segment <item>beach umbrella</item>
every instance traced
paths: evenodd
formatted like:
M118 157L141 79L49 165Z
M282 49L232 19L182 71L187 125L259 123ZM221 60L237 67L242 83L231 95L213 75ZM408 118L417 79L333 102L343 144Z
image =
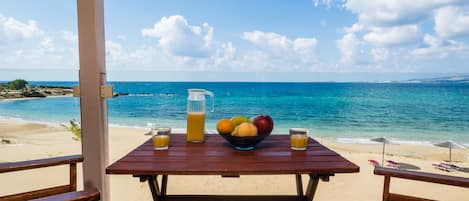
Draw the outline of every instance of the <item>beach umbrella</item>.
M450 140L448 141L447 141L439 143L435 143L434 146L442 147L445 148L449 148L449 161L451 164L452 160L452 149L466 149L467 147L463 145Z
M371 141L378 142L383 144L382 153L382 163L381 163L383 166L384 162L384 158L385 148L385 144L396 144L394 143L388 139L384 137L380 137L378 138L374 138L370 139Z

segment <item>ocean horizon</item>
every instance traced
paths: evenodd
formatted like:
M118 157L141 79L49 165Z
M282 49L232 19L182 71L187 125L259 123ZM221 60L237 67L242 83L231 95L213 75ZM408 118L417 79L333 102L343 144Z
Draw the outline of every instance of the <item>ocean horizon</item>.
M173 128L186 128L186 108L187 88L202 88L215 92L215 113L207 111L206 129L215 130L216 122L220 119L240 115L251 117L262 114L271 116L274 120L274 133L288 133L288 129L294 127L309 128L311 137L322 138L335 138L338 142L351 143L370 143L369 138L386 136L399 143L428 144L441 141L452 140L469 144L469 84L435 83L383 83L355 82L351 83L341 82L172 82L109 82L117 93L128 93L128 95L116 97L108 100L108 119L110 126L136 127L146 127L146 123L155 123L161 126L169 126ZM0 101L0 118L53 123L63 123L73 119L80 119L79 98L69 97L49 98L12 101ZM78 82L46 82L37 81L29 83L35 85L64 86L77 86ZM207 96L207 108L210 101Z

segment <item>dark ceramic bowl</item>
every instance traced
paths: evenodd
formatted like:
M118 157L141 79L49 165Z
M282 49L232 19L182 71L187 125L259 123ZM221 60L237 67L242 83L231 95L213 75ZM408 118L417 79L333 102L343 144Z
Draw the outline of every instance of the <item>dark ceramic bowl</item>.
M233 136L229 134L220 134L226 141L236 149L241 150L251 150L256 148L254 147L258 144L268 136L270 135L270 133L267 133L263 134L258 134L257 136L241 137L237 136Z

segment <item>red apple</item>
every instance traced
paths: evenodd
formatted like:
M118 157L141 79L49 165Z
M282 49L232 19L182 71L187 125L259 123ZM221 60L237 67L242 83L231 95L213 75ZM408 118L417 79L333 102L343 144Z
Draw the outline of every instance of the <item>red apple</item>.
M270 133L273 129L274 124L272 119L270 116L266 115L262 115L255 117L253 121L253 124L257 127L259 135L260 134L265 134Z

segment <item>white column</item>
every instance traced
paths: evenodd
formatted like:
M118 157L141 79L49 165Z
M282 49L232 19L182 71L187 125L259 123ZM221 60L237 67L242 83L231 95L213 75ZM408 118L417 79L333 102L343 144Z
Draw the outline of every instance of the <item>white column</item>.
M95 187L100 190L102 200L106 201L110 200L108 179L105 173L105 169L108 164L108 129L106 103L106 99L102 99L100 95L100 86L106 84L105 48L104 15L103 0L77 0L78 25L80 78L80 101L81 115L82 137L82 153L84 157L83 167L84 185L85 188Z

